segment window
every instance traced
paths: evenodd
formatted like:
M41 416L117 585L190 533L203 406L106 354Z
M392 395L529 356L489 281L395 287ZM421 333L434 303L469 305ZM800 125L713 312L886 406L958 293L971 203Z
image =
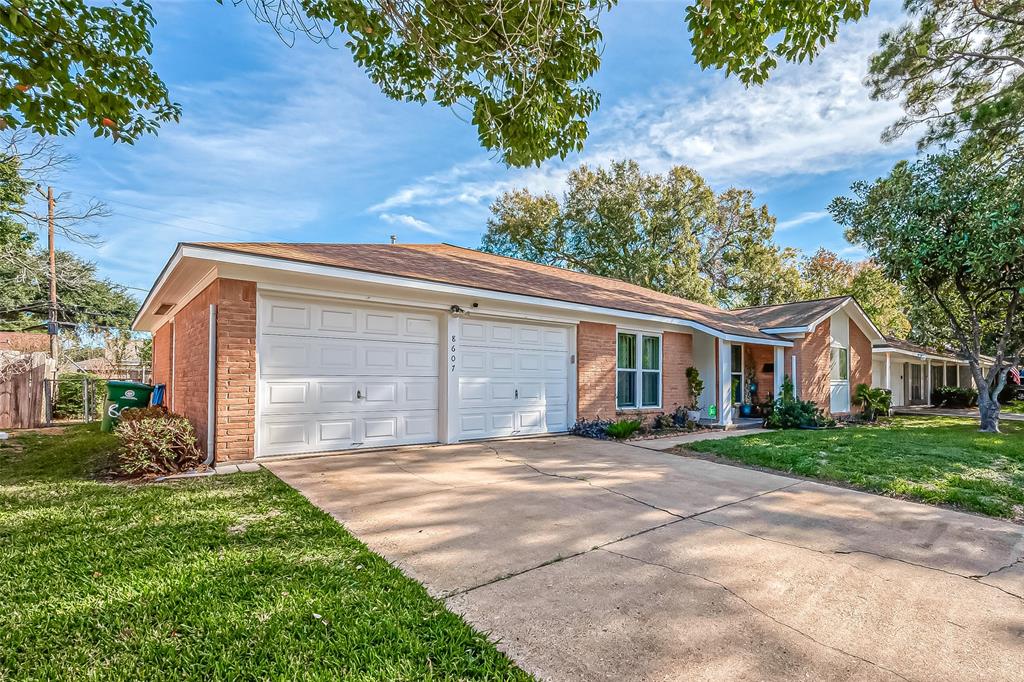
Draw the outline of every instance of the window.
M848 348L834 347L831 350L831 381L847 381L849 377Z
M659 407L661 400L661 337L622 332L617 336L617 373L616 402L618 408Z
M743 384L744 380L743 365L743 346L739 344L733 344L731 347L731 376L732 402L738 404L743 402Z

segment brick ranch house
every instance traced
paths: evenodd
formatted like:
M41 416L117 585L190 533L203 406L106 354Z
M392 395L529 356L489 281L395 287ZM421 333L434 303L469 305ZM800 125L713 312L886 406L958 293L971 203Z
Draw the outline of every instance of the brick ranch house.
M850 413L853 386L872 382L872 346L886 341L851 297L727 311L618 281L443 244L420 245L239 243L182 243L178 247L145 300L132 328L153 333L153 382L167 384L167 406L193 421L205 448L222 461L378 447L563 432L579 419L670 412L689 402L685 368L696 366L705 383L699 407L725 427L735 422L743 378L754 372L760 401L780 393L784 373L793 377L798 394L836 415Z

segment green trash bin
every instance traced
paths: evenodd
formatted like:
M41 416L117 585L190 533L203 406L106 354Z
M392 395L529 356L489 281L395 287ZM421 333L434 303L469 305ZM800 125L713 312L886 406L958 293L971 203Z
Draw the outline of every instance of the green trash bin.
M121 410L127 408L148 407L154 387L150 385L126 381L107 381L107 398L104 405L104 411L101 424L101 430L105 432L111 432L117 424Z

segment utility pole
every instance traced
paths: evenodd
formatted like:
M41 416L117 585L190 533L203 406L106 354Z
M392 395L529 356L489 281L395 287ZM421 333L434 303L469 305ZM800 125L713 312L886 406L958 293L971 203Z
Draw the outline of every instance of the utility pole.
M48 320L48 329L50 354L55 364L55 373L58 359L57 293L55 251L55 217L55 202L52 185L47 190L48 220L49 289Z

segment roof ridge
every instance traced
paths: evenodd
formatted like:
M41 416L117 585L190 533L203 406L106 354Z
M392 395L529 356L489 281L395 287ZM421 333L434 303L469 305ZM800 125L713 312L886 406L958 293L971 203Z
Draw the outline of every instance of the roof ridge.
M851 294L818 298L812 299L804 299L785 303L773 304L764 304L762 305L734 308L730 309L737 312L741 311L777 307L792 305L821 302L833 300L848 299L854 298Z

